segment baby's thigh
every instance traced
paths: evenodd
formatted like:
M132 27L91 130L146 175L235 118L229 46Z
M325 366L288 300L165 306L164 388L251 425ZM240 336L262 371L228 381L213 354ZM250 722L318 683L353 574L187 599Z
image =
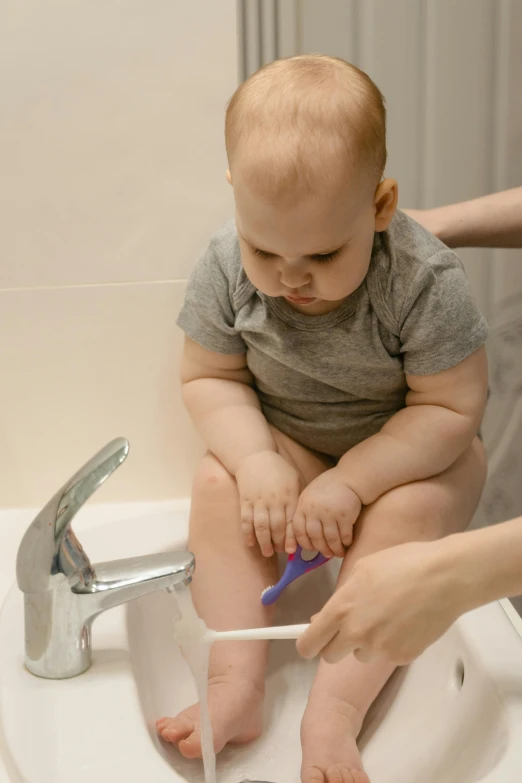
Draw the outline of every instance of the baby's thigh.
M228 530L234 531L234 535L239 535L241 530L238 523L240 516L240 505L236 480L213 453L207 452L199 463L194 476L191 497L190 529L191 533L202 529L214 538L226 536ZM317 476L332 466L334 462L330 458L314 453L273 427L271 428L279 454L298 471L305 486Z
M306 486L319 475L335 465L335 460L325 455L322 455L312 451L278 430L271 425L269 425L277 446L279 454L291 465L295 468L300 475L304 486Z
M468 450L449 468L438 476L398 487L381 496L377 501L363 510L356 525L354 542L345 556L343 571L345 576L355 561L362 556L402 543L434 540L465 529L469 524L478 505L486 477L486 456L481 442L477 437Z

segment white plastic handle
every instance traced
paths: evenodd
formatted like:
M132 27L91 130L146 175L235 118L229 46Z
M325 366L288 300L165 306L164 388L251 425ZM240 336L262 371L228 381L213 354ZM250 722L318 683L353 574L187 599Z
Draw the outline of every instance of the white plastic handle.
M207 630L207 638L210 642L219 641L233 641L264 640L297 639L309 626L309 624L282 626L260 628L225 631L221 631Z

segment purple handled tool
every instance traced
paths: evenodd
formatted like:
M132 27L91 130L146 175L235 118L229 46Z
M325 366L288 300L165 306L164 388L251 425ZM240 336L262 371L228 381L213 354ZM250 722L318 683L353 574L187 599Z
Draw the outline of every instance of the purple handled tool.
M261 598L262 604L266 606L272 605L277 600L284 589L292 582L301 576L315 569L329 561L330 560L319 552L310 560L305 560L302 555L302 549L299 545L296 552L288 556L287 564L284 572L281 578L275 586L270 586L263 591Z

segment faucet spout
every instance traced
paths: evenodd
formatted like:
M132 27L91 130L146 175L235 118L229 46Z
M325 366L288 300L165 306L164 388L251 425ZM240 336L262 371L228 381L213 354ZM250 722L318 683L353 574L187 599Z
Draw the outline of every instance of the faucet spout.
M88 584L77 583L72 592L79 597L84 608L85 621L91 620L103 611L117 606L139 597L164 589L169 590L190 584L195 567L195 559L192 553L184 551L180 552L163 553L96 564L93 568L95 578Z
M109 443L88 461L51 499L35 518L23 537L18 553L16 568L18 585L24 593L36 593L49 589L54 576L60 573L88 580L91 575L91 565L76 537L70 527L73 518L79 509L90 497L125 460L129 452L129 442L123 438L117 438Z
M189 552L172 552L92 565L70 525L77 511L127 457L130 444L123 438L118 438L107 445L90 460L55 494L30 525L21 542L17 558L17 582L24 595L25 637L25 664L30 672L40 677L58 679L73 677L86 671L92 663L91 636L91 623L101 612L151 592L189 584L195 567L194 556Z

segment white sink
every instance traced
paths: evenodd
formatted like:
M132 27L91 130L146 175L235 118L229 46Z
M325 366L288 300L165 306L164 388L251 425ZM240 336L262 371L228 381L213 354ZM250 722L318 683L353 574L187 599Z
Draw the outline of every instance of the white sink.
M175 750L159 742L153 726L159 716L174 714L195 700L195 689L172 635L172 604L167 592L152 595L99 616L93 627L94 664L90 671L72 680L48 681L33 677L23 667L23 600L15 586L7 596L0 617L0 747L10 783L90 783L203 781L201 764L183 760ZM369 715L361 740L366 767L373 783L520 783L522 779L522 641L500 604L493 604L463 617L444 637L411 666L395 675ZM222 783L237 783L245 778L286 783L299 783L299 724L316 664L299 660L292 642L274 642L271 655L264 736L250 746L228 748L219 756L218 779ZM151 511L144 522L129 511L129 518L80 530L82 543L93 561L124 557L185 546L186 514ZM328 595L334 575L330 565L303 578L280 601L278 622L304 622Z

